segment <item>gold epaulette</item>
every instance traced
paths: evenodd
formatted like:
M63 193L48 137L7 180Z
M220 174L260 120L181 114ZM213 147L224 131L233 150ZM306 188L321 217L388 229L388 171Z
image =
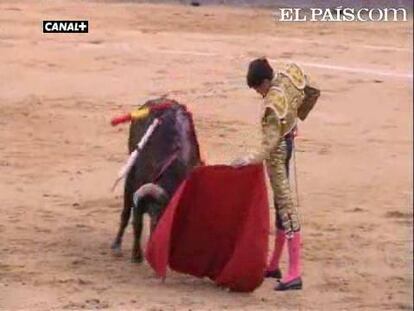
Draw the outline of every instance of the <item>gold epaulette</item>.
M306 83L306 78L304 72L300 66L294 63L291 63L286 65L284 69L282 69L279 73L283 74L283 75L287 76L294 86L300 90L304 90Z

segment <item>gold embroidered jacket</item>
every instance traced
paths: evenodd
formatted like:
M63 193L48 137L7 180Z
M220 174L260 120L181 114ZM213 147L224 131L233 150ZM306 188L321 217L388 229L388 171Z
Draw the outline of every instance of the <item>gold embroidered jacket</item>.
M298 65L292 63L287 65L281 70L277 74L273 80L270 89L264 98L264 106L262 120L262 146L260 151L253 156L252 162L260 162L268 158L272 150L276 148L281 138L288 134L296 125L298 116L302 121L306 118L309 112L313 107L320 94L319 90L311 86L308 78L303 71Z

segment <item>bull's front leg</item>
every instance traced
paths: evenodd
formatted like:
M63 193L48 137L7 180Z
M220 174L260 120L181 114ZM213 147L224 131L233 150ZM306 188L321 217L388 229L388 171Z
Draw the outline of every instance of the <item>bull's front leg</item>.
M122 244L122 240L124 233L129 221L131 213L131 210L133 206L133 187L131 187L130 176L125 184L124 195L124 204L120 219L120 224L118 232L114 241L111 247L114 255L118 256L122 256L121 248Z
M143 229L143 210L138 201L138 204L134 205L133 210L133 222L134 240L133 244L132 251L131 261L135 263L141 263L143 260L143 256L141 246L140 244L142 231Z

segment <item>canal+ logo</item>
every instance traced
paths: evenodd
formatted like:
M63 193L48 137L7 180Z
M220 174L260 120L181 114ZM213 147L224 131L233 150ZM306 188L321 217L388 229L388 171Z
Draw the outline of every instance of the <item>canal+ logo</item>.
M43 33L88 33L88 21L74 20L50 20L46 21L43 21Z

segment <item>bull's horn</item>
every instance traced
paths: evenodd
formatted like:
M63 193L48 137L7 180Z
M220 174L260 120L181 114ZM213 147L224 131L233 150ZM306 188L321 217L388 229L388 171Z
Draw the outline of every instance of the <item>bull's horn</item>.
M133 200L134 204L136 207L139 201L139 200L146 196L150 196L158 201L163 200L167 200L168 196L165 190L159 186L155 184L151 183L148 183L143 185L134 193Z

